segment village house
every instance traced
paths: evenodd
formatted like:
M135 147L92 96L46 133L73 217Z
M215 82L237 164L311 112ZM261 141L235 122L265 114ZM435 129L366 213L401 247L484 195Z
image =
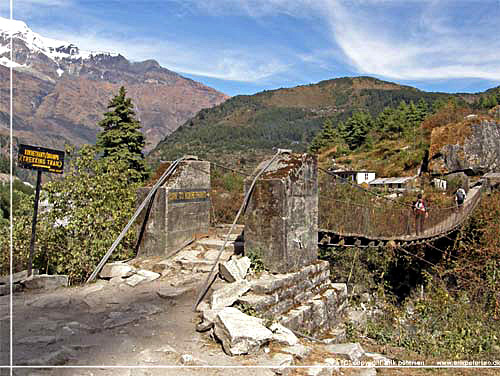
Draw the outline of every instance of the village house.
M376 178L376 174L374 171L362 170L343 170L337 169L339 170L330 170L330 172L342 178L357 184L368 183Z
M370 187L377 188L383 190L400 191L411 190L415 190L416 186L415 184L417 175L410 177L400 177L378 178L373 180L369 182Z

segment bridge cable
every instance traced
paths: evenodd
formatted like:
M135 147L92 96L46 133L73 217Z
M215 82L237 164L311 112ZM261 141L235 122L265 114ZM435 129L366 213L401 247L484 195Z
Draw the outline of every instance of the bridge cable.
M126 234L146 205L152 198L155 194L157 190L165 181L176 169L181 161L187 157L181 157L173 162L169 167L157 181L141 204L137 209L132 217L106 253L101 260L86 282L87 283L91 282L96 276L100 271L112 253Z
M197 307L206 294L208 290L214 281L216 277L214 271L216 267L228 241L229 237L233 230L240 216L246 209L248 201L253 191L253 189L258 179L276 159L276 158L285 151L278 149L278 151L273 157L255 176L245 196L242 204L233 222L231 227L226 236L223 244L220 249L216 259L213 264L211 269L196 299L195 303L193 307L193 311L195 311Z
M348 184L352 187L374 196L379 197L387 201L392 201L398 205L406 207L413 208L413 205L409 204L402 203L396 200L382 195L367 189L363 187L353 183L347 179L333 173L318 166L318 170L322 171L336 179L338 179ZM446 207L434 207L428 208L428 211L437 210L446 210L456 208L456 206L450 206Z

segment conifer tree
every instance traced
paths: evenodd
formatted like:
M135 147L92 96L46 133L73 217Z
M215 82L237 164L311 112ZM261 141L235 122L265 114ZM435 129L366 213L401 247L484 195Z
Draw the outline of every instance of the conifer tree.
M127 162L129 169L135 171L134 176L134 180L144 180L147 176L146 166L142 150L145 144L144 137L140 130L141 126L140 122L136 119L131 99L126 97L126 89L122 86L116 96L111 99L107 107L110 110L104 114L104 119L97 124L104 129L97 135L97 146L99 151L102 152L104 157L111 157Z
M318 153L322 149L329 146L333 145L339 138L338 132L333 127L331 119L327 118L324 122L322 127L320 131L316 135L312 141L309 147L309 152L314 153Z
M350 148L352 150L353 150L361 146L365 141L368 135L368 132L372 121L370 115L364 112L355 112L351 117L346 120L346 122L339 125L339 130L341 135Z

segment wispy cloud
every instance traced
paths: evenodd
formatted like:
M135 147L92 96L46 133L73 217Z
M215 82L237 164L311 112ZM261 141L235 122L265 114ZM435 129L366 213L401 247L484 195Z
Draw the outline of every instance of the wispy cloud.
M75 0L13 0L13 12L14 18L19 19L23 19L37 13L49 13L57 8L68 8L76 5ZM10 10L10 1L6 0L0 1L0 12L6 16Z
M29 18L28 15L57 9L77 15L85 26L78 29L69 23L65 26L47 25L34 31L53 38L67 40L86 50L118 52L133 60L156 59L164 66L177 72L239 82L266 82L284 77L300 77L306 81L308 68L322 69L327 72L340 63L347 65L346 70L400 80L423 80L465 78L500 80L500 41L497 22L500 15L500 3L496 0L483 0L475 2L464 0L206 0L170 0L169 4L184 18L191 15L212 17L226 16L249 17L253 20L262 21L263 30L269 26L269 20L283 15L289 20L294 18L305 24L317 23L311 30L323 33L320 38L313 34L294 46L281 46L288 36L249 44L240 41L237 35L225 35L223 44L206 39L202 32L194 39L148 35L142 38L130 32L130 26L116 25L110 19L82 11L86 3L73 0L14 0L16 18ZM0 1L0 11L5 8L9 1Z
M500 39L498 35L498 19L500 15L500 2L496 0L469 1L462 0L279 0L186 0L202 10L216 14L243 14L256 18L279 14L300 18L319 17L330 31L332 45L326 48L329 53L318 50L314 52L297 52L296 57L304 63L313 63L327 69L330 65L330 58L343 61L360 73L377 75L395 79L412 80L422 80L464 78L477 78L491 80L500 80Z
M466 19L459 20L453 13L457 4L465 6L468 2L430 2L423 4L422 8L417 7L413 13L405 14L398 14L398 6L392 9L386 8L395 17L399 18L399 27L384 24L384 20L377 17L375 6L372 2L361 11L347 6L345 1L336 0L328 2L328 14L333 39L340 47L353 66L361 73L374 74L396 79L417 80L460 78L477 78L493 80L500 80L500 40L497 34L497 25L483 17L484 7L480 9L468 8L467 14L459 14ZM492 12L500 17L500 7L494 2L490 2Z
M126 38L102 32L82 33L74 33L68 30L40 29L39 33L46 36L55 37L63 35L65 40L76 44L80 49L88 51L98 51L119 53L134 61L140 61L148 59L155 59L163 66L176 72L233 81L248 82L259 82L264 81L270 77L286 70L287 65L264 51L253 48L248 49L240 48L215 48L209 44L203 48L198 44L161 39L130 37Z

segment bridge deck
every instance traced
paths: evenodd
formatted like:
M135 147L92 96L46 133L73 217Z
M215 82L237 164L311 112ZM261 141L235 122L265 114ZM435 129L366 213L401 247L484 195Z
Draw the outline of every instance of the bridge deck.
M385 228L383 234L377 232L377 226L370 225L371 220L380 220L380 216L376 216L372 209L360 206L345 208L348 214L357 220L346 223L339 222L339 227L332 229L320 229L318 233L331 236L334 235L338 237L365 239L369 241L400 241L404 242L421 241L445 236L454 230L463 223L472 212L478 204L481 198L481 185L470 189L467 197L461 209L453 207L439 209L429 210L430 216L424 220L424 230L417 235L415 225L416 220L415 216L410 208L399 209L399 222L394 223L394 234L387 233L390 229ZM391 213L385 213L387 217Z

